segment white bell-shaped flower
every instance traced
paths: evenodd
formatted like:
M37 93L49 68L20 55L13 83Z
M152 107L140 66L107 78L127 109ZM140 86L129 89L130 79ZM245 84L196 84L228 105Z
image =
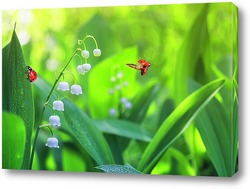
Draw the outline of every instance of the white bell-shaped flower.
M49 117L49 124L56 128L61 126L60 119L60 117L56 115L53 115Z
M80 85L74 84L76 85L72 85L71 88L71 92L70 90L71 94L76 94L77 95L82 94L82 89Z
M122 85L118 84L115 86L116 90L121 90L121 86Z
M56 101L54 101L53 104L53 109L56 110L60 111L64 111L64 103L62 101L58 100Z
M117 76L118 79L121 79L123 76L123 72L118 72L116 76Z
M132 103L129 101L125 102L124 105L125 109L131 109L132 107Z
M116 82L116 78L117 77L113 76L110 78L111 82Z
M115 89L111 88L109 90L109 94L112 95L113 95L115 91L113 90Z
M123 84L123 86L127 87L128 86L128 82L126 81L124 81Z
M77 67L77 71L80 72L78 73L82 75L86 73L85 72L83 69L82 65L78 65Z
M81 53L81 56L86 59L89 58L89 51L85 50L84 49Z
M82 66L83 71L88 72L91 68L91 64L88 63L84 63Z
M97 57L101 56L101 50L99 49L94 49L93 52L94 56Z
M113 117L115 117L117 114L117 109L113 108L112 107L109 111L109 115Z
M66 82L60 82L58 85L57 90L60 90L65 91L69 90L69 84Z
M124 97L121 98L121 103L126 104L124 103L128 102L128 99Z
M45 145L50 148L59 148L58 143L58 139L54 137L49 138L47 139L47 143Z
M91 64L87 63L83 63L85 64L79 65L78 64L77 69L80 75L81 74L82 75L89 71L91 68Z

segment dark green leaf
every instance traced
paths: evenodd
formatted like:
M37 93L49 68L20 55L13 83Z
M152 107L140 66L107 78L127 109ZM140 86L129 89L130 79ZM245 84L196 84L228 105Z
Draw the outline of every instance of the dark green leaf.
M190 95L183 101L180 104L166 119L160 127L159 129L145 151L138 165L138 169L145 173L149 173L165 151L186 129L193 120L197 115L202 108L208 104L208 103L221 88L225 82L222 78L209 83Z
M24 156L22 168L24 169L28 168L30 155L31 139L32 130L34 122L34 107L32 93L31 88L31 84L27 78L27 70L21 47L17 36L14 30L11 41L8 45L3 48L2 64L3 74L2 78L3 80L3 94L2 98L3 106L3 110L14 113L20 116L23 120L25 125L26 131L26 143ZM11 127L10 125L7 126Z
M105 172L109 173L124 174L144 174L134 168L129 164L128 163L124 165L101 165L95 168L103 170Z
M153 133L137 124L129 121L123 120L110 119L108 120L96 120L94 121L96 125L102 132L116 135L124 137L131 139L134 139L147 142L151 141L151 140L153 137Z
M228 96L231 97L231 102L226 103L228 104L227 109L224 108L227 100L225 98L221 103L216 99L212 99L211 101L203 111L202 110L196 120L196 126L199 131L208 154L219 176L231 176L235 173L236 165L238 150L238 121L237 119L238 105L237 101L233 102L233 95L231 90L226 88ZM200 85L193 82L189 82L193 89ZM226 113L229 112L229 114Z
M64 101L64 107L65 109L64 116L68 124L68 128L64 128L74 135L73 136L79 141L79 142L82 146L92 157L98 164L109 164L114 162L110 149L104 137L101 132L97 129L93 121L82 111L74 104L68 100L66 98Z

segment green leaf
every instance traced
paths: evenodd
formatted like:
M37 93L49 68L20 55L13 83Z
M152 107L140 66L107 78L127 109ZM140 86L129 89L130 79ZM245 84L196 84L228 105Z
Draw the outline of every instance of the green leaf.
M217 99L213 99L207 107L202 111L201 111L200 115L196 120L196 126L201 136L205 146L207 150L207 153L211 160L219 176L231 176L235 173L236 169L236 165L238 152L238 119L237 121L238 104L234 102L232 97L231 105L226 107L227 109L223 105L224 102L220 103ZM225 113L229 110L229 114ZM230 94L230 91L227 92Z
M5 169L20 169L21 167L24 154L25 144L25 139L26 135L25 130L25 126L23 121L20 117L15 114L11 113L3 112L2 115L2 164L2 168Z
M138 94L133 102L133 106L134 105L128 117L129 120L134 121L138 123L140 123L143 119L144 118L151 103L156 97L159 90L159 85L154 81L147 83L146 87L142 88Z
M149 173L168 147L170 147L173 142L184 132L189 125L194 119L202 108L208 104L208 103L214 96L223 86L225 81L223 79L219 79L209 83L190 95L184 100L180 104L166 119L163 123L146 149L138 165L138 169L145 173Z
M125 97L129 99L134 96L139 88L138 84L135 78L138 73L137 70L131 70L125 63L132 62L136 62L137 56L137 48L133 47L130 47L104 60L93 67L89 73L88 84L88 102L90 110L91 117L96 118L105 118L109 116L109 109L113 107L117 108L121 97ZM111 81L111 77L116 77L118 72L122 72L124 76L120 79L116 79L115 83ZM127 87L123 87L123 82L125 81L129 82ZM113 89L115 92L113 95L109 94L109 89ZM121 88L120 90L115 90L118 84Z
M80 143L81 147L85 149L88 153L98 164L102 164L113 163L113 158L110 150L104 137L101 132L97 129L95 124L92 119L91 119L78 107L74 103L67 99L63 99L65 112L57 112L61 119L61 129L78 141ZM37 98L45 100L46 93L47 95L51 87L45 80L39 77L35 86ZM51 112L45 113L45 117L48 117ZM52 102L54 97L51 97Z
M95 167L98 169L100 169L104 171L105 172L110 173L125 174L144 174L134 168L130 164L126 163L125 165L102 165Z
M204 72L204 65L200 61L203 51L207 44L208 33L207 30L207 15L209 4L204 4L199 11L199 13L192 26L188 32L178 53L177 61L175 67L174 91L174 95L178 103L182 101L187 95L187 78L194 76L199 77L196 75L202 75L203 80L205 76L203 72ZM199 72L196 71L199 66Z
M153 133L152 133L148 130L147 129L142 127L139 125L129 121L123 120L112 119L109 119L105 120L96 120L94 121L99 130L103 131L102 132L116 135L128 138L147 142L151 141L153 137Z
M98 164L109 164L114 162L112 154L108 145L104 137L101 132L97 129L93 121L82 111L74 104L70 101L66 99L64 101L64 106L65 110L64 112L64 116L68 124L68 128L64 128L67 130L77 139L82 146Z
M16 34L14 30L12 36L11 41L8 45L3 48L2 53L2 64L3 76L2 75L3 83L3 94L2 98L3 106L3 110L19 115L23 120L25 125L26 131L26 142L22 168L24 169L28 168L30 156L31 138L32 131L34 120L34 107L32 93L31 88L31 84L27 78L27 70L20 43ZM9 124L8 127L12 127Z

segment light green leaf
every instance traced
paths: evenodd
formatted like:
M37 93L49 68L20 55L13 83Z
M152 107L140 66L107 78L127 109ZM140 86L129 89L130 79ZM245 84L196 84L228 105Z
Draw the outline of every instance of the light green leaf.
M2 75L3 83L3 89L2 87L3 93L2 101L3 103L3 110L14 113L20 116L23 120L25 125L26 131L26 142L25 151L23 159L23 163L22 168L24 169L28 168L30 156L31 138L32 130L34 122L34 106L32 93L31 88L31 84L27 78L27 69L25 63L21 46L15 31L13 31L11 41L8 45L3 48L2 53L2 61L3 77ZM10 127L12 125L7 125Z
M96 118L105 118L109 116L109 109L113 107L117 109L121 97L132 98L136 94L139 87L136 79L136 75L139 74L136 70L132 70L125 64L131 62L137 62L137 48L133 47L130 47L106 59L94 66L89 73L88 84L88 102L90 110L91 117ZM122 78L118 79L117 75L120 71L122 74ZM128 86L124 88L124 81L128 82ZM114 92L114 94L110 94L109 91L111 88ZM121 90L116 90L117 85L121 87ZM116 81L111 81L111 77L116 78Z
M200 59L205 48L207 44L207 35L208 37L207 28L207 15L209 4L205 4L198 9L199 13L192 26L188 32L184 40L182 45L179 50L178 55L177 61L175 66L175 70L174 89L175 90L174 94L176 99L177 99L177 103L181 102L187 95L187 78L198 74L203 76L203 79L205 79L204 71L204 65L200 63L199 59ZM200 68L198 73L196 70Z
M109 119L105 120L94 120L95 124L102 132L116 135L128 138L147 142L151 141L153 137L153 133L152 133L148 130L147 129L142 127L138 124L129 121L123 120L112 119Z
M184 132L189 125L194 119L202 108L208 104L208 103L214 96L223 86L225 81L223 79L219 79L209 83L193 93L180 103L180 104L166 119L163 123L146 149L138 165L138 169L145 173L149 173L168 147L170 147L173 142Z
M11 113L3 112L2 115L2 164L2 168L5 169L20 169L22 164L24 154L25 144L25 139L26 135L25 130L25 126L23 121L20 117L15 114Z
M95 168L103 170L105 172L109 173L124 174L144 174L134 168L130 164L126 163L125 165L101 165Z

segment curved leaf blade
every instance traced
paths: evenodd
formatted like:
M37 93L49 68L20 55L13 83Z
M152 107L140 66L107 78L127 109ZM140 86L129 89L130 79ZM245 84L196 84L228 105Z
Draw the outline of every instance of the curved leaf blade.
M70 101L66 99L64 101L64 105L65 109L64 116L68 124L68 128L64 128L67 130L77 139L82 146L92 157L99 165L102 164L109 164L114 163L114 160L110 149L104 137L101 132L97 129L93 121L81 110L74 104Z
M10 43L2 49L2 69L4 70L2 78L3 90L2 103L3 101L3 110L19 115L23 120L25 125L26 131L26 142L25 151L24 155L22 168L24 169L28 168L29 164L30 156L31 138L34 121L34 106L31 87L29 80L27 80L27 70L21 46L17 36L14 29Z
M102 165L95 167L98 169L102 170L107 173L125 174L144 174L142 173L141 172L137 170L129 164L128 163L124 165Z
M177 57L175 76L174 83L175 81L174 88L175 92L174 92L177 103L181 102L187 95L187 79L190 74L193 75L196 67L200 66L198 61L203 52L206 45L208 36L207 27L207 13L209 9L209 4L205 4L200 6L200 11L192 26L188 32L178 53L178 59Z
M149 142L151 141L153 137L153 133L148 130L147 129L142 127L138 124L128 121L124 120L108 119L106 120L95 120L96 125L102 132L116 135L128 138L142 141Z
M147 112L150 105L157 95L158 92L160 87L158 86L156 81L152 80L154 81L150 82L143 88L141 90L138 94L133 102L134 107L131 110L129 114L128 119L135 122L140 123L142 122ZM145 95L146 94L148 95Z
M236 169L237 156L238 152L238 119L237 121L238 104L234 102L232 97L231 99L231 104L225 105L225 99L223 102L219 102L217 99L213 99L208 105L205 109L200 112L200 116L195 120L196 126L198 130L206 147L208 156L209 156L219 176L231 176L235 173ZM231 90L227 90L228 94L230 94ZM227 111L231 112L228 115ZM229 96L233 97L233 95Z
M25 130L25 126L23 121L20 117L15 114L6 112L3 112L2 117L2 168L5 169L20 169L21 167L24 154L25 144L25 139L26 135Z
M222 87L226 81L223 79L219 79L211 82L201 88L190 95L183 101L180 104L166 119L163 123L146 149L138 165L138 169L145 173L149 173L165 151L186 129L188 126L194 119L202 108L208 104L208 103L214 96Z

